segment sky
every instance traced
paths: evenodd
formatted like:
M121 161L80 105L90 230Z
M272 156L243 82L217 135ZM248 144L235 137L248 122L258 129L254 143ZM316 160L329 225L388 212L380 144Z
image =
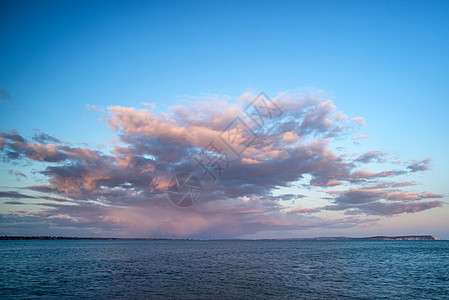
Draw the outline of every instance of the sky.
M217 238L273 238L429 234L449 240L448 136L449 84L449 3L444 1L23 1L0 0L0 235L44 235L122 237Z

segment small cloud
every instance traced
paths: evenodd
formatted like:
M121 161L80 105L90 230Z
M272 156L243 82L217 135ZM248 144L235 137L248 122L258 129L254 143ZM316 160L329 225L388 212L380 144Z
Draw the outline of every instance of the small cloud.
M90 111L105 112L105 109L97 106L95 105L86 104L86 109Z
M147 106L151 109L154 110L158 109L157 108L157 105L155 103L151 102L141 102L142 105Z
M321 209L319 208L310 208L302 207L299 207L295 208L289 211L292 213L300 213L298 214L307 213L317 212Z
M8 92L7 91L7 90L0 88L0 101L7 102L11 101L10 100L10 96Z
M361 134L360 135L354 136L353 135L353 140L355 140L364 139L369 137L369 135Z
M8 170L8 174L11 176L14 176L17 181L19 181L23 178L27 178L27 176L21 172L12 170Z
M16 142L22 143L26 143L26 141L16 130L12 130L8 132L0 132L0 137L11 140L11 141Z
M421 195L421 198L443 198L443 196L439 194L429 193L425 193Z
M274 195L262 197L262 199L264 199L276 201L281 200L286 201L298 199L306 197L305 195L299 194L281 194L283 195L272 196Z
M60 143L62 142L58 139L43 132L39 131L33 136L33 138L32 139L38 142L43 144L54 143Z
M339 121L345 120L349 117L341 112L337 112L334 114L334 118Z
M328 186L335 186L342 185L343 183L339 181L330 181L325 185Z
M367 151L355 159L354 162L359 163L363 163L365 164L373 162L382 163L386 161L385 156L386 158L386 154L385 152L377 151Z
M352 118L352 122L353 121L357 123L362 126L366 126L367 125L363 117L354 117L356 118Z
M300 138L294 131L288 131L283 134L282 139L285 143L293 143L301 139Z
M409 166L408 164L407 169L411 172L425 171L430 169L430 167L431 159L429 158L426 159L421 161L413 161Z

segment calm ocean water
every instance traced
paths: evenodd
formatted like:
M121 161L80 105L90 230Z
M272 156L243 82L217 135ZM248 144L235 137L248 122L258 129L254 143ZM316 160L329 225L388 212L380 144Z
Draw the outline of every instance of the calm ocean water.
M353 298L361 299L391 298L449 299L449 241L116 241L94 240L26 240L22 241L0 241L0 298L43 298L47 299L78 298L180 298L209 299L275 298L308 299Z

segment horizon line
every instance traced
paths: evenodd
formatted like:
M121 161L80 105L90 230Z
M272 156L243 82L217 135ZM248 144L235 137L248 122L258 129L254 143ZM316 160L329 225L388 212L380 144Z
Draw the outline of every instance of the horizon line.
M308 238L304 237L288 238L261 238L257 239L239 238L175 238L153 237L90 237L68 236L38 236L34 235L30 236L23 236L1 235L0 240L16 240L37 239L46 240L65 239L80 240L84 239L89 240L175 240L220 241L232 240L249 241L266 241L275 240L279 241L312 240L444 240L446 239L441 239L433 235L405 235L385 236L381 235L361 237L338 236L318 237L312 237Z

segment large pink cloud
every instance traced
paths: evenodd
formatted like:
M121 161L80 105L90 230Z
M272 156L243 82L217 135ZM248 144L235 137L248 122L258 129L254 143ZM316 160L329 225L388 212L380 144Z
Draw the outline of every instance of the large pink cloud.
M0 133L0 146L4 164L13 164L19 161L30 162L42 166L39 172L49 182L28 187L34 194L31 199L41 199L38 213L31 211L23 214L3 217L16 220L22 217L32 224L39 223L42 227L51 219L52 224L90 230L94 228L125 235L200 236L234 236L268 230L285 230L332 226L355 226L363 223L372 224L374 219L353 217L325 219L318 214L324 211L343 211L348 214L386 216L404 213L411 213L442 206L444 202L425 200L444 196L428 192L407 191L402 189L416 185L410 181L403 181L403 177L414 172L430 170L430 159L412 161L401 169L388 169L392 163L387 152L374 150L354 155L339 154L331 150L333 141L351 137L359 125L366 125L362 117L349 118L337 109L333 102L318 95L305 96L283 93L273 100L283 113L277 113L262 126L245 114L245 108L254 95L244 94L235 104L219 99L191 103L185 106L173 106L167 112L118 106L108 107L107 123L118 137L108 153L86 147L77 147L39 131L30 141L14 131ZM197 206L181 210L171 205L167 199L166 190L172 176L188 171L201 179L203 190L201 201ZM287 188L306 178L310 178L307 189L324 191L322 199L330 201L329 205L309 208L291 204L302 199L305 195L295 194L274 195L279 188ZM197 163L202 154L218 154L213 151L219 151L229 164L221 175L214 172L214 177ZM239 121L252 142L237 151L230 146L231 134L225 130ZM7 192L10 198L27 200L26 194ZM370 171L371 164L375 164L384 171ZM247 139L240 137L240 148Z

